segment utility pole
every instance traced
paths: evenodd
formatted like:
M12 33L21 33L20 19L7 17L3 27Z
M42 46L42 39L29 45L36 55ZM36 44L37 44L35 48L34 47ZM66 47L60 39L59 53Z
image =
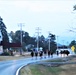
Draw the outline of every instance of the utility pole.
M25 25L23 23L19 23L18 25L20 28L20 33L21 31L20 36L20 40L21 44L20 55L22 55L22 27Z
M58 37L60 36L57 36L57 51L58 49Z
M37 52L39 49L39 34L41 33L40 30L41 30L38 26L36 29L37 33L36 31L37 35Z
M48 48L50 52L50 38L51 40L50 35L50 31L49 34L48 38L49 42L49 47Z

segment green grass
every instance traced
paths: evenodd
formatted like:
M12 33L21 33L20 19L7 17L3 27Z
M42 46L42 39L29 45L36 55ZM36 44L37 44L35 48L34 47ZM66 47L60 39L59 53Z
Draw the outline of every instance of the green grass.
M47 60L47 62L64 62L64 60L63 60L61 58L57 59Z
M59 75L59 72L63 70L64 69L62 69L59 67L48 67L49 73L50 71L52 75Z
M30 67L32 75L51 75L49 74L54 75L58 75L61 70L62 72L62 69L58 67L48 67L40 65L34 65L30 66Z
M58 67L48 67L41 65L30 65L27 67L27 66L20 71L20 75L54 75L59 75L59 72L63 70L62 69ZM30 72L30 74L29 73L28 69L27 69L29 66Z
M42 70L41 71L42 66L34 65L32 66L31 64L30 69L32 74L35 75L45 75Z

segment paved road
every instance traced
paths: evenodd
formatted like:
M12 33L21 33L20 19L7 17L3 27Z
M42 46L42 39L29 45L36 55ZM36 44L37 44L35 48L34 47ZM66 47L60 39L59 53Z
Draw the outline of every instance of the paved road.
M16 73L17 69L23 65L26 65L30 63L37 62L43 60L51 59L55 58L59 58L60 56L59 57L56 55L55 54L53 58L50 57L50 58L47 57L46 59L44 58L40 60L40 59L39 57L36 61L35 57L32 61L32 58L27 58L19 60L6 61L4 61L0 62L0 75L16 75Z

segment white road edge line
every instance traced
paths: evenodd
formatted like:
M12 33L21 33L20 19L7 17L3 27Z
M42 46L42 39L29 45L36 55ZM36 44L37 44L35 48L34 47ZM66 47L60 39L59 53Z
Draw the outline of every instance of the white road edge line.
M27 64L22 66L16 71L16 75L19 75L20 70L24 67L28 65L29 64Z

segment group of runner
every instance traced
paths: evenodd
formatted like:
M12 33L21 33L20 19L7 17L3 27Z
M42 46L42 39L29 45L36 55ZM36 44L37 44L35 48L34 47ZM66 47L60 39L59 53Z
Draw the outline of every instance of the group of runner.
M42 50L38 51L36 50L32 50L31 52L32 60L34 56L37 60L37 57L40 57L40 59L45 58L48 56L49 59L49 57L53 58L53 54L55 54L49 50ZM63 56L67 55L67 56L71 53L67 50L63 50L63 51L58 52L60 51L56 51L56 55L59 56L60 53L62 58L62 55L65 55Z
M64 57L66 54L67 56L71 53L67 50L62 50L64 51L60 51L61 57L63 53Z
M51 57L49 56L53 57L53 52L52 52L48 50L43 50L45 51L40 50L42 51L32 50L31 52L32 60L34 56L35 58L36 56L36 60L39 55L40 59L44 58L42 57L46 58L46 56Z

